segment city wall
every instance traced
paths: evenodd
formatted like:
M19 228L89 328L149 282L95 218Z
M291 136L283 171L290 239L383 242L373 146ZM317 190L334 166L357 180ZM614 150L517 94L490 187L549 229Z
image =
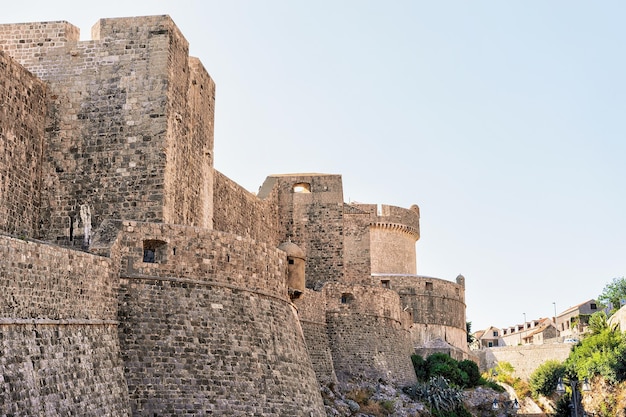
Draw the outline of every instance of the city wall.
M112 415L121 416L130 414L127 390L117 333L117 296L118 280L114 274L110 259L32 241L26 241L0 235L0 334L0 369L3 375L0 379L0 415L32 415L49 416L70 415L93 416Z
M397 275L375 274L378 279L388 281L391 289L398 292L403 307L412 312L412 321L411 332L414 345L418 346L433 339L440 339L456 347L465 347L467 343L465 313L466 309L464 279L461 283L417 275Z
M326 318L335 371L340 382L364 380L376 381L380 379L401 386L409 385L416 382L416 376L410 359L413 349L409 332L410 315L401 309L398 294L393 291L377 287L328 283L324 287L326 302Z
M316 376L308 358L303 334L296 311L287 294L285 253L269 245L236 235L200 228L126 221L118 225L117 241L111 247L112 258L120 261L120 340L133 415L201 415L210 413L228 416L258 415L271 416L325 416ZM145 262L146 245L152 247L157 242L154 261ZM108 237L112 237L114 228L110 227Z
M39 223L39 206L41 195L41 186L42 160L45 147L44 138L44 131L47 106L45 85L7 55L0 51L0 230L27 237L34 237L38 235Z
M415 270L415 242L419 237L419 210L385 206L344 204L341 175L291 174L269 176L256 197L213 168L213 128L215 85L198 59L188 57L188 43L167 15L136 18L102 19L93 27L91 41L79 41L78 29L66 22L0 25L0 93L5 93L0 102L0 216L0 230L17 236L38 236L49 244L0 236L0 325L2 414L59 415L204 415L325 416L318 383L368 379L406 385L416 382L410 357L418 340L442 334L452 345L465 346L464 285L402 274ZM312 288L292 304L287 287L287 257L277 246L289 239L306 253L306 287ZM45 82L46 86L4 55L2 49ZM54 243L90 251L81 253Z
M276 246L283 242L278 234L278 212L276 202L277 190L270 190L264 199L260 199L218 171L214 171L214 196L215 200L213 226L215 230L224 231L243 236L249 237L257 241Z
M373 284L371 273L370 226L370 217L369 213L363 211L349 204L344 204L344 211L343 233L344 241L344 273L343 282L348 283L365 285L369 285Z
M510 346L492 348L488 348L473 352L479 359L479 367L482 373L496 366L498 362L507 362L511 364L515 370L514 375L528 381L531 374L541 365L549 360L554 360L562 362L568 357L573 346L572 344L554 343L549 344Z
M322 384L336 383L338 382L334 367L330 343L327 332L326 311L326 303L325 292L305 289L304 295L294 302L298 309L298 315L304 334L309 356L318 381Z

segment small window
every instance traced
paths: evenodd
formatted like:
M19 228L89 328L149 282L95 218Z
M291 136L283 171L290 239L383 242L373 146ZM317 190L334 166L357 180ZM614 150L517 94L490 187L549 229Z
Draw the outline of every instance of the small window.
M493 336L496 337L498 336L498 331L493 331Z
M431 282L426 282L425 284L426 290L433 290L433 283Z
M590 307L592 310L596 310L597 308L597 307L596 303L592 303L591 302Z
M164 263L166 260L166 252L167 246L166 242L158 240L143 240L143 262L148 263Z
M288 258L288 264L293 265L294 263L294 259L292 258Z
M311 191L311 187L309 183L295 183L293 187L293 192L296 193L310 193Z
M343 293L341 297L341 304L349 304L353 302L355 298L354 297L352 294L348 293Z
M381 284L383 288L385 288L389 289L390 287L390 280L381 280Z
M489 341L491 342L488 342L488 347L493 347L493 342Z

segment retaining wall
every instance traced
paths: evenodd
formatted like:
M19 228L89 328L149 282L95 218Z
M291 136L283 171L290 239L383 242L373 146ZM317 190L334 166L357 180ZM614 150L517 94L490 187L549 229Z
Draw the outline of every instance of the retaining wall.
M540 365L549 360L556 360L560 362L564 361L568 357L573 346L572 344L556 343L549 344L510 346L483 349L478 351L473 351L479 359L479 367L482 373L494 367L499 362L509 362L515 370L514 375L528 381L530 376Z

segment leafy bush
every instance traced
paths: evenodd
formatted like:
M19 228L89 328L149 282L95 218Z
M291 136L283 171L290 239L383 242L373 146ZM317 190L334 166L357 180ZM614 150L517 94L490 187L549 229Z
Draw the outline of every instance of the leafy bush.
M426 361L429 377L438 376L442 376L452 383L458 386L467 386L469 381L468 375L459 368L459 363L448 355L443 353L434 353L428 357Z
M458 363L459 369L463 372L468 375L468 381L467 385L470 387L474 387L481 384L481 375L477 364L470 360L463 360Z
M608 328L608 319L607 314L603 311L599 311L592 314L589 319L589 328L592 334L601 334L604 330Z
M557 400L555 407L554 414L551 415L554 417L569 417L572 415L572 411L570 408L570 402L571 398L569 394L565 394Z
M426 381L428 378L428 370L426 362L420 355L414 354L411 357L412 362L418 381Z
M558 361L554 360L549 360L542 364L534 371L530 377L529 382L531 392L534 397L538 397L540 395L547 396L551 395L554 391L559 379L563 376L566 367Z
M446 354L442 353L434 353L425 360L420 355L412 355L411 358L418 381L426 381L435 376L443 376L451 383L460 387L471 388L481 385L485 385L487 381L481 377L478 366L475 362L468 360L457 361Z

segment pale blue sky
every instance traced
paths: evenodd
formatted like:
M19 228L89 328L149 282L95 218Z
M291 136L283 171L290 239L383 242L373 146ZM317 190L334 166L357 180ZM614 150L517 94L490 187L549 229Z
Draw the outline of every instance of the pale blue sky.
M626 3L619 1L314 1L118 1L94 2L57 0L53 1L1 2L0 23L64 19L80 27L83 39L89 39L91 26L101 17L170 14L190 43L191 54L199 57L217 84L215 155L216 168L251 191L256 191L268 174L298 172L319 172L343 174L345 200L421 208L422 239L417 243L418 273L451 280L461 273L466 277L467 318L475 330L492 325L504 327L532 319L554 315L554 301L559 311L597 296L612 278L626 275L625 209L626 97L624 46L626 39Z

